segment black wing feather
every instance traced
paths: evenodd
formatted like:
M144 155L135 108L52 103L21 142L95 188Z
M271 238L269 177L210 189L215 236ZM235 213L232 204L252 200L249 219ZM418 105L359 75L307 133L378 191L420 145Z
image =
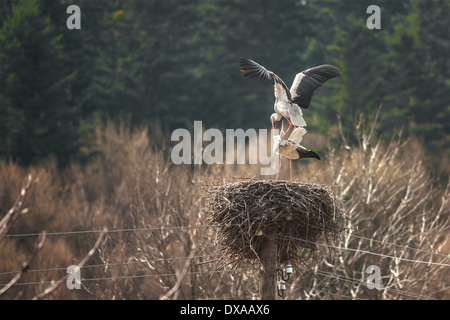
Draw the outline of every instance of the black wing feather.
M262 80L268 81L274 85L279 82L284 88L287 94L290 98L289 90L283 80L273 72L268 70L264 67L256 62L250 59L240 59L238 62L240 67L240 71L243 72L245 76L252 78L258 78Z
M262 80L268 81L274 84L274 79L272 75L273 73L254 61L249 59L241 59L237 62L239 63L240 71L244 73L244 76L246 76L250 78L258 78Z
M295 89L295 93L292 98L292 101L298 105L303 108L308 108L311 99L315 90L328 80L342 75L342 72L336 67L332 65L327 64L311 68L302 72L304 75L300 82Z
M321 160L320 156L316 153L313 151L307 149L301 146L298 146L296 150L299 156L299 158L314 158L320 160Z

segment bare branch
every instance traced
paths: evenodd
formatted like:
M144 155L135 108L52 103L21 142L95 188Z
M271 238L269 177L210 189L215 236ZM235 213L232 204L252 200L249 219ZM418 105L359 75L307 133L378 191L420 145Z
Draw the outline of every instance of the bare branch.
M43 246L44 243L46 239L46 234L44 230L40 235L35 245L35 247L33 251L26 261L22 264L22 269L17 273L15 277L10 280L10 282L0 289L0 296L2 295L10 288L16 283L18 282L24 273L28 270L29 266L37 253Z
M28 175L28 179L26 185L22 189L14 204L8 212L3 218L0 222L0 243L4 237L13 225L19 216L28 212L28 209L22 209L23 204L28 191L31 187L33 183L38 180L33 180L31 175Z
M175 294L179 289L185 277L193 259L196 251L195 244L193 244L189 255L186 260L183 268L180 274L177 278L177 282L176 283L165 295L160 298L162 300L167 300L170 296L175 295Z
M35 296L32 300L36 300L41 299L48 295L58 288L61 284L67 280L71 275L69 272L68 274L63 277L57 281L52 283L49 287L39 294ZM81 269L84 265L96 251L102 240L107 231L107 228L104 228L102 232L100 234L95 244L94 245L87 254L80 262L77 266L77 269Z

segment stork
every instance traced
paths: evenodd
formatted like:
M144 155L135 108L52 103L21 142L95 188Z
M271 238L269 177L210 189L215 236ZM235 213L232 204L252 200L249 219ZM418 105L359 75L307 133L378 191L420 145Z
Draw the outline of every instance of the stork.
M308 109L313 94L315 90L328 80L342 75L342 72L335 66L328 64L321 65L304 70L296 75L290 89L286 85L283 80L274 73L252 60L248 59L240 59L238 62L240 67L240 71L244 73L243 75L252 78L257 78L271 82L274 86L274 93L275 97L274 110L276 112L271 115L270 119L272 123L273 129L275 129L275 121L279 121L283 116L289 121L289 127L286 134L294 124L294 129L297 127L305 127L306 123L303 117L302 109Z
M321 160L320 156L316 153L300 145L300 143L303 137L307 132L305 128L301 127L294 129L291 134L288 140L285 140L281 137L285 135L283 128L283 122L282 124L282 128L279 135L274 136L273 152L275 152L280 155L280 162L277 177L277 181L281 170L282 160L282 155L290 160L290 179L292 182L292 160L306 158L313 158Z

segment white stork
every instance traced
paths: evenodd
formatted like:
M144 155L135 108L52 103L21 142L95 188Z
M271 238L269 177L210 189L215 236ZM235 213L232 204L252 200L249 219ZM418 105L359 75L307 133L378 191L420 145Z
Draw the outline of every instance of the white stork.
M281 155L289 159L290 159L290 179L292 182L292 160L304 158L313 158L321 160L320 156L316 153L300 145L300 143L303 137L307 132L306 128L301 127L294 129L291 134L288 140L283 140L282 138L285 134L283 130L283 122L282 124L282 128L279 135L274 136L274 140L273 151L280 155L280 163L277 176L277 181L281 170L282 160Z
M292 125L299 127L306 127L306 122L304 121L301 108L305 109L308 108L313 94L315 90L328 80L342 75L342 72L335 66L327 64L310 68L297 74L289 90L282 79L275 74L254 61L249 59L240 59L238 62L240 67L240 71L250 78L257 78L271 82L274 86L275 101L274 106L275 113L271 115L270 119L274 130L275 128L274 122L279 120L284 116L288 121L290 125L286 133L288 132Z

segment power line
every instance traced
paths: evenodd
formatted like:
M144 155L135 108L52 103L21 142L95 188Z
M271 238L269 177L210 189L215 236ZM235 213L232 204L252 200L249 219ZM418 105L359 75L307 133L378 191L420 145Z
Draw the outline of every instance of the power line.
M449 264L434 262L430 262L419 260L403 258L384 254L376 253L365 250L334 246L331 245L313 242L303 239L288 237L293 239L316 244L323 246L331 247L337 249L352 251L370 254L398 260L426 264L437 265L449 267ZM133 228L115 229L107 230L106 233L131 232L139 232L148 231L165 230L182 229L205 228L216 227L220 225L195 225L193 226L180 226L158 227ZM401 247L413 250L426 252L430 254L442 256L447 258L450 256L406 246L403 246L370 238L355 235L351 236L368 240ZM46 236L55 235L67 235L76 234L99 233L103 230L83 230L81 231L48 232ZM17 237L38 236L40 233L25 233L21 234L4 235L11 237Z
M393 243L381 240L359 236L354 234L351 234L351 236L358 238L376 242L380 243L394 246L406 249L413 250L418 252L422 252L439 256L444 256L442 257L450 258L450 255L443 254L430 251L421 249L419 249L403 245L400 245Z
M390 255L373 252L367 250L357 249L313 242L303 239L291 237L283 237L298 240L340 250L345 250L368 254L402 261L432 265L448 267L450 264L397 257ZM152 227L138 228L128 228L107 230L108 233L152 231L184 229L205 228L216 227L220 225L195 225L193 226ZM171 261L186 259L188 257L174 257L172 258L145 260L129 262L87 265L82 268L108 267L109 266L128 265L140 263ZM110 280L154 277L171 276L178 275L174 273L167 273L165 274L135 275L127 275L115 277L103 277L82 279L82 281L105 281ZM379 240L351 234L353 237L376 242L385 245L389 245L415 251L449 258L447 255L406 246ZM46 235L64 235L79 234L98 233L104 230L83 230L79 231L51 232ZM384 290L415 298L428 299L435 299L435 298L397 290L389 288L384 288ZM364 284L359 280L340 276L322 271L317 271L317 274L326 275L331 275L341 281L347 281L359 284ZM36 272L66 270L68 268L51 268L28 270L28 272ZM11 237L17 237L38 236L38 233L25 233L21 234L5 235ZM52 281L41 281L35 282L16 283L15 285L28 285L52 283ZM190 275L209 274L216 272L223 272L226 270L216 271L191 272ZM346 296L325 291L317 290L320 292L325 292L332 295L354 299L354 297ZM0 274L3 275L17 273L18 271L4 272ZM208 255L194 256L194 258L200 258L214 255L213 254Z
M82 281L101 281L138 278L158 277L169 276L176 276L176 273L166 273L164 274L134 275L129 275L114 277L103 277L82 279ZM84 266L83 268L104 267L108 266L127 265L140 263L155 262L170 261L186 259L188 257L172 257L174 258L158 259L146 260L131 262L89 265ZM324 271L316 271L316 273L320 275L331 276L339 280L360 284L365 284L359 280L352 278L348 278ZM384 288L384 290L415 298L428 299L435 299L435 298L397 290L389 288ZM47 284L53 283L53 281L38 281L36 282L15 283L20 286L26 285ZM48 268L42 269L29 270L29 272L56 271L59 270L66 270L66 268ZM208 274L220 272L224 272L227 270L215 271L189 272L190 275ZM320 292L324 292L335 296L354 299L354 297L346 296L341 294L333 293L329 291L317 290ZM194 256L194 258L201 258L211 256L215 254L204 255ZM10 274L15 272L2 272L0 275Z
M344 281L345 281L357 284L365 285L365 283L360 280L353 278L348 278L344 276L340 276L330 272L323 271L317 270L316 273L321 275L330 276L339 280ZM384 290L396 293L407 296L413 297L415 298L426 299L439 300L435 298L430 296L424 296L417 294L394 289L385 287L380 290Z
M429 262L420 260L404 258L378 253L360 249L347 248L347 247L334 246L327 244L312 242L305 239L290 237L281 237L284 238L288 238L302 241L337 249L369 254L397 260L432 265L436 265L448 267L450 266L450 264L435 262ZM159 230L185 229L202 228L208 228L217 226L219 225L197 225L193 226L182 226L160 227L131 228L106 230L107 233L130 232L152 231ZM401 247L417 251L422 251L430 254L448 257L439 253L432 252L406 246L403 246L370 238L355 235L351 236L368 240ZM64 235L75 234L98 233L102 232L102 230L85 230L81 231L50 232L46 235ZM26 233L22 234L4 235L11 237L17 237L36 236L41 235L38 233Z
M178 273L167 273L163 274L156 274L136 275L109 277L87 278L83 278L80 280L81 282L90 281L98 281L117 280L137 278L161 277L168 276L178 276ZM54 280L49 280L45 281L25 282L19 282L14 284L13 286L35 285L40 284L50 284L54 283ZM206 271L188 272L187 275L193 275L210 274L226 272L226 270L214 270L210 271ZM1 287L7 284L0 284Z
M441 263L435 262L430 262L419 260L398 257L379 253L375 253L370 251L359 249L349 248L331 245L322 243L314 242L303 239L287 236L289 237L280 237L280 239L291 239L305 242L327 247L332 248L343 250L352 251L359 253L363 253L373 255L379 256L396 260L425 264L433 265L437 265L441 266L450 267L450 264Z
M155 231L166 230L179 229L183 229L206 228L213 227L216 225L196 225L194 226L180 226L158 227L132 228L114 229L107 229L106 233L132 232ZM69 231L51 232L45 233L48 235L46 236L61 235L87 234L92 233L100 233L104 230L83 230L81 231ZM23 233L21 234L8 234L4 237L20 237L39 236L41 233Z
M125 280L127 279L138 278L160 277L169 276L177 276L177 273L165 273L163 274L130 275L126 276L108 277L86 278L81 279L82 282L91 281ZM360 284L365 284L357 279L340 276L324 271L316 271L317 274L322 275L331 276L336 279L353 283ZM408 292L401 291L389 288L383 288L387 291L389 291L403 295L417 298L439 300L429 296L424 296ZM16 286L32 285L43 284L50 284L54 281L38 281L34 282L26 282L13 284ZM217 273L222 273L227 271L225 270L214 270L210 271L205 271L191 272L186 274L193 275L197 275ZM317 289L318 292L322 292L341 297L354 299L361 300L366 300L362 298L357 298L336 293L333 293L327 290L321 290ZM296 287L291 285L291 289L304 288L302 287ZM102 265L88 265L87 267L100 266L104 266ZM156 259L159 260L171 260L169 259ZM1 284L2 287L5 284ZM173 259L178 259L176 258L170 258Z
M107 267L123 265L143 264L151 262L176 261L174 260L185 260L189 257L174 257L172 258L166 258L146 260L128 262L114 263L109 263L90 265L86 265L81 268L82 269L100 267ZM67 267L56 267L52 268L32 269L26 271L35 273L39 272L54 271L58 271L67 270ZM20 270L13 271L1 272L0 271L0 275L14 274L20 271ZM194 258L199 258L210 257L216 254L208 254L204 255L194 256Z
M130 232L160 231L167 230L205 228L218 227L221 225L195 225L193 226L178 226L156 227L132 228L110 229L105 232L109 233ZM350 235L353 237L358 238L383 244L390 245L410 250L413 250L418 252L422 252L439 256L450 258L450 255L447 255L435 252L425 250L397 244L381 240L374 239L361 236L353 234ZM50 232L46 233L47 236L64 235L88 234L91 233L100 233L104 230L83 230L79 231L64 231ZM4 237L20 237L39 236L41 233L23 233L21 234L8 234ZM309 242L306 240L299 239L306 242ZM341 247L339 249L347 249ZM448 264L444 264L445 266L449 266ZM401 257L396 259L402 259ZM428 263L427 261L422 263Z
M157 259L137 261L131 262L115 263L111 263L91 265L87 265L82 267L82 269L88 268L113 266L137 264L141 263L156 262L183 260L187 259L189 257L175 257L173 258ZM331 276L340 280L347 281L359 284L365 284L357 279L344 277L331 273L324 271L316 271L317 274L326 275ZM434 299L434 298L410 293L396 290L395 289L385 288L385 290L395 292L400 294L418 298ZM53 271L68 270L64 267L58 267L56 268L52 268L38 269L28 270L28 272L36 272ZM207 255L194 256L194 258L202 258L209 257L215 254L209 254ZM4 272L0 273L0 275L4 275L8 274L17 273L17 271L12 271L8 272ZM153 275L148 276L162 276L175 275L173 274L157 274ZM118 278L132 278L136 276L124 276ZM346 296L348 298L352 298L354 297ZM107 278L98 278L101 279L109 279ZM35 283L28 283L29 284L37 284ZM23 285L27 283L21 283ZM144 277L147 275L143 275ZM327 292L331 294L331 292Z
M314 289L318 292L326 293L331 295L333 296L345 298L349 298L352 300L369 300L364 298L354 297L337 293L334 293L329 291L325 289ZM299 288L304 289L303 287L295 287L291 285L291 290ZM305 293L309 296L311 296L313 295L309 293ZM288 283L287 285L289 285Z
M441 263L437 262L430 262L419 260L414 259L402 258L394 256L384 254L376 253L370 251L359 249L341 247L333 246L329 246L338 249L351 251L363 253L379 256L392 259L397 260L416 263L432 265L436 265L441 266L450 267L450 264ZM326 245L324 244L318 244L321 245Z

